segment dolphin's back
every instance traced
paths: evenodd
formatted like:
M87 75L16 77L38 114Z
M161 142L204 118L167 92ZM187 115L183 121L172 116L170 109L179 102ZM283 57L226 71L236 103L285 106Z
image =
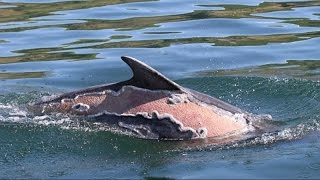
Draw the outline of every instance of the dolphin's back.
M181 92L187 93L192 95L196 99L209 105L212 105L230 112L234 114L237 113L245 113L242 110L234 106L214 97L209 96L205 94L186 88L182 87L166 77L159 72L154 69L146 64L134 58L126 56L122 56L121 59L131 68L133 75L131 79L124 81L116 83L99 85L98 86L94 86L84 89L66 93L52 99L36 103L36 104L40 104L54 102L58 102L63 99L70 98L74 98L79 95L89 93L102 92L107 90L111 90L116 92L120 90L124 86L133 86L144 89L153 90L163 90Z
M143 89L154 90L163 90L178 91L182 91L182 87L177 84L166 77L151 67L140 61L134 58L126 56L122 56L121 59L132 69L133 75L131 79L124 81L116 83L98 85L83 89L71 92L66 93L52 99L35 103L38 104L47 103L60 101L65 98L74 98L79 95L87 93L102 92L107 90L118 91L124 86L133 86L138 87Z
M193 97L202 102L206 103L206 104L215 106L222 109L230 112L234 114L239 113L245 113L245 111L241 110L241 109L223 101L217 98L210 96L207 95L197 91L185 88L188 91L193 95Z
M134 133L140 137L148 138L169 139L189 139L220 136L228 136L248 131L250 127L247 117L247 113L232 105L218 99L190 89L182 87L169 79L154 69L140 61L131 57L123 56L122 60L129 65L134 75L128 80L112 84L105 84L63 94L55 98L35 104L34 109L41 110L41 113L62 112L80 115L86 115L92 117L96 120L110 124Z

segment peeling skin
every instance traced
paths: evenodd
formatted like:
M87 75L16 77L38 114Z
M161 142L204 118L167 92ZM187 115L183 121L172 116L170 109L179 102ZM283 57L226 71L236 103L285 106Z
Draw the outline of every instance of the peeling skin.
M203 130L202 133L205 133L207 137L213 137L236 133L247 128L248 125L244 121L229 113L207 105L196 100L189 94L178 92L162 90L153 91L139 88L132 86L123 86L122 89L116 92L108 90L103 92L91 93L76 96L74 99L62 99L61 102L51 103L43 107L43 112L45 113L57 111L82 115L96 115L102 112L112 113L122 115L128 115L147 114L150 118L155 111L160 115L170 114L172 122L178 123L183 127L191 128L194 133L199 135L196 137L201 137L197 131Z
M188 139L205 138L206 136L205 132L200 132L195 130L189 127L184 127L182 123L176 120L172 115L168 114L160 114L155 111L150 114L144 112L135 114L136 115L130 114L118 114L106 112L100 113L92 116L98 121L106 122L110 125L115 125L122 128L126 129L132 132L140 138L155 139L183 140Z
M131 68L133 75L131 79L113 84L104 84L68 93L34 104L31 109L36 113L42 111L39 113L46 114L55 112L82 115L91 117L96 121L102 122L106 124L134 134L138 137L152 139L169 139L173 140L205 138L208 137L227 138L233 136L239 136L256 129L252 122L256 117L251 114L218 99L190 89L184 88L169 79L151 67L136 59L126 56L120 57Z

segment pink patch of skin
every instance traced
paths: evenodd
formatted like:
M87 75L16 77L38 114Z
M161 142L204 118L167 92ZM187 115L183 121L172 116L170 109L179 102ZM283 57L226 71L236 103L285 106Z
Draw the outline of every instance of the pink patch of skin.
M208 131L207 137L211 137L225 135L232 132L239 131L246 128L246 124L240 122L236 122L226 116L222 116L216 113L211 109L207 107L198 105L198 104L191 102L185 103L181 103L173 105L167 104L167 98L163 98L158 100L139 105L131 109L127 113L134 114L138 112L148 112L157 111L161 114L166 113L170 114L176 119L182 123L186 127L190 127L196 130L197 129L205 127Z
M61 103L54 105L45 111L55 109L56 111L69 112L84 115L92 115L106 111L111 113L126 114L134 114L144 112L150 114L154 111L157 111L160 115L166 113L171 115L186 127L190 127L196 130L200 128L207 128L207 137L220 136L235 132L240 131L246 128L247 124L241 121L237 122L229 115L221 115L205 104L198 105L200 104L191 101L172 104L168 103L168 100L172 92L166 91L152 91L131 87L124 87L125 89L118 94L107 93L105 94L91 94L80 96L74 99L66 100ZM72 109L74 108L71 107L79 103L90 105L90 110L81 112Z

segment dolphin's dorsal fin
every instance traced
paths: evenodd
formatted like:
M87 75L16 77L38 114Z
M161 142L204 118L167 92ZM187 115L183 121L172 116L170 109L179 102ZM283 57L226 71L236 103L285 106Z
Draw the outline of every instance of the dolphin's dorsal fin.
M124 62L128 64L131 69L133 73L133 77L129 80L129 84L142 88L153 90L182 90L182 89L179 85L174 82L170 80L160 73L151 67L140 61L134 58L126 56L122 56L121 58Z

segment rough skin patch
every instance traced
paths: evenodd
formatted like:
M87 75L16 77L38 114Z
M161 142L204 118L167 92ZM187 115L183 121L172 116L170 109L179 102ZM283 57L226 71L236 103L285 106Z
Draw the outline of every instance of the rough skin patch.
M35 112L46 113L56 112L90 116L109 125L113 125L119 128L133 133L140 137L146 138L169 139L190 139L210 137L227 137L236 136L240 137L244 133L257 129L252 123L256 116L242 110L218 99L193 90L182 87L169 79L151 67L136 59L126 56L120 58L131 68L133 75L130 79L112 84L104 84L66 93L48 100L35 103L32 108Z
M141 138L154 139L178 140L182 140L200 138L204 138L202 130L198 132L193 129L189 127L184 127L182 123L178 121L169 114L160 114L155 111L150 114L142 113L138 113L134 115L130 114L122 115L118 114L114 114L106 112L98 114L91 116L92 117L99 121L104 122L121 127L132 132L137 136Z
M86 104L80 103L78 103L74 105L73 104L72 109L75 111L77 111L81 113L83 112L87 112L90 108L90 106Z
M129 120L121 122L118 126L132 131L141 136L160 137L161 131L168 133L167 137L175 137L179 139L177 135L170 135L179 132L181 133L185 130L182 128L188 128L192 136L189 136L190 139L197 138L213 137L238 133L248 130L247 124L243 114L233 114L216 107L210 106L195 99L191 94L180 92L161 90L150 90L139 88L132 86L124 86L117 92L109 90L101 92L90 93L79 95L72 99L63 99L59 102L54 102L44 107L44 112L50 112L59 111L82 115L93 115L95 118L104 113L102 117L109 118L113 116L131 117L129 119L133 119L132 117L137 116L140 121L132 123ZM167 122L166 126L161 124L156 132L147 122L140 119L152 121L155 125L156 120L160 122ZM174 127L177 128L169 131L167 130ZM108 123L108 118L103 122ZM161 137L165 137L163 134Z
M181 103L188 103L189 101L187 94L170 94L170 98L169 96L167 102L169 104L175 105Z

